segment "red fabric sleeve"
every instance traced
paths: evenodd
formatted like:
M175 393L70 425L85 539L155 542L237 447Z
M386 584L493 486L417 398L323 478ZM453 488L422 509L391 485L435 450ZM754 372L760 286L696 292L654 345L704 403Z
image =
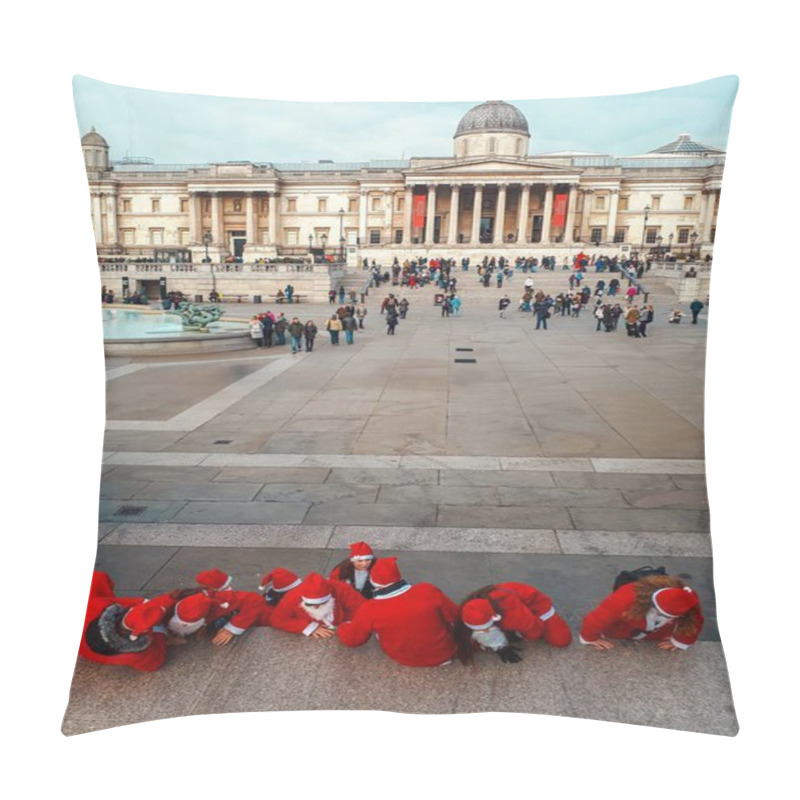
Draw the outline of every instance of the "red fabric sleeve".
M353 617L352 621L343 623L337 627L336 633L340 641L345 645L349 647L357 647L366 643L372 634L373 630L371 615L371 603L380 601L368 601L360 606Z
M246 630L258 624L262 616L263 606L266 605L262 597L256 592L235 592L235 612L225 627L232 632L237 634Z
M584 617L580 632L581 638L586 642L594 642L601 638L606 630L615 623L623 620L622 614L633 603L634 597L635 585L633 583L624 585L607 597L594 609Z
M362 595L346 582L331 579L330 581L336 602L342 615L342 622L351 620L360 606L364 604L365 599Z
M302 633L312 620L300 609L301 596L298 587L289 592L276 607L271 618L272 627L291 633Z

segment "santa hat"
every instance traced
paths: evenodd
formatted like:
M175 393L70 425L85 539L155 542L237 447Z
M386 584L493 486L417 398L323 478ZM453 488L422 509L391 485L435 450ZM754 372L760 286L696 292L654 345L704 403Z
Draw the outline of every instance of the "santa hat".
M295 573L283 568L276 568L263 577L259 586L259 591L266 593L272 590L279 592L285 592L298 586L301 584L301 580Z
M369 574L370 581L376 588L382 588L402 580L402 577L397 566L397 557L389 557L376 560Z
M165 612L164 608L154 603L149 603L146 599L144 602L131 608L125 615L122 620L123 627L132 632L129 637L131 641L134 641L140 636L146 633L161 622Z
M350 543L350 561L361 560L369 560L374 559L374 554L372 549L367 543L362 541L363 542Z
M663 615L676 618L682 616L699 604L699 598L695 591L687 586L680 588L663 588L656 591L652 596L652 602L657 611Z
M173 616L167 625L170 632L181 635L187 635L199 629L203 624L206 617L214 605L214 600L202 593L187 597L177 603Z
M216 569L200 572L196 577L197 583L204 588L219 591L229 588L232 582L232 578L226 572Z
M302 583L300 590L301 596L304 603L317 605L322 604L331 599L331 586L319 573L310 573Z
M488 628L501 619L500 615L496 614L491 604L487 599L479 598L467 602L463 607L461 611L462 620L467 627L473 630L483 630Z

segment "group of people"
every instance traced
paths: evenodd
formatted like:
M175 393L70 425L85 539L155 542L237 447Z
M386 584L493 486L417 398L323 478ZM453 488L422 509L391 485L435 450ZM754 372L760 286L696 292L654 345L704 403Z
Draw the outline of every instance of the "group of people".
M272 311L267 311L261 314L253 316L250 322L250 335L259 347L283 346L287 343L286 339L287 333L290 338L291 350L292 354L300 353L305 342L305 352L312 352L318 329L313 320L307 320L304 324L299 318L295 316L288 320L282 312L276 316Z
M385 655L401 665L417 667L447 665L457 658L467 665L480 653L495 653L505 664L521 661L520 641L541 641L560 649L571 644L573 634L547 594L528 584L513 581L495 583L473 591L458 605L432 583L411 583L404 579L395 557L377 558L367 542L351 543L349 555L326 576L313 572L303 578L281 566L264 575L255 591L234 590L231 576L216 568L197 574L194 587L177 589L152 598L116 596L112 577L98 570L93 576L79 651L80 656L97 663L122 665L145 671L157 670L165 661L167 645L185 643L188 637L208 631L213 646L226 646L251 628L266 626L312 639L336 638L347 647L362 646L374 635ZM613 647L615 640L653 639L664 650L685 650L696 641L704 625L698 594L680 578L668 575L663 568L643 568L618 575L611 593L583 618L578 638L580 643L603 651Z

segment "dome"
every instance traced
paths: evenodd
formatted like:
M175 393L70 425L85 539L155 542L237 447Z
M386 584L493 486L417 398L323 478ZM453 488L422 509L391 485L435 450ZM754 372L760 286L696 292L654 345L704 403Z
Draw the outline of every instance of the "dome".
M106 140L101 135L97 133L93 126L90 131L82 137L81 142L83 146L89 145L90 146L99 146L108 147Z
M522 133L529 136L529 130L526 118L515 106L502 101L487 101L469 110L460 121L455 136L472 133L483 132L507 132Z

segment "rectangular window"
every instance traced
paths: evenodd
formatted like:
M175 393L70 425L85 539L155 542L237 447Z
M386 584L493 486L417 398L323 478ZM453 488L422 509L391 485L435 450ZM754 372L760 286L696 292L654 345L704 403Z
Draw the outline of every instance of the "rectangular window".
M657 237L659 233L659 228L655 227L651 228L647 228L645 241L649 244L655 244Z
M382 205L382 197L372 197L371 200L371 212L380 212Z
M354 198L348 198L348 211L351 213L356 213L358 210L358 200Z
M380 244L381 234L380 229L371 229L369 233L369 244Z
M626 236L627 228L616 228L614 235L614 243L624 243L626 240Z
M694 196L684 196L683 205L683 210L692 210L694 205Z
M677 240L678 244L688 244L691 230L690 228L678 228L678 236Z
M397 198L397 211L401 213L404 209L405 203L405 198L401 196Z
M269 209L269 200L265 199L262 199L260 204L261 212L265 214L268 213Z
M188 205L189 201L185 198L181 198L180 201L180 212L183 213L188 213L189 208Z
M618 203L618 211L625 211L629 210L629 196L625 195L620 195Z
M204 198L202 204L202 209L204 213L209 214L211 213L211 198Z
M184 245L189 244L189 228L179 228L178 231L179 244Z
M131 212L131 198L121 198L121 208L122 212Z
M234 213L242 213L242 199L234 199L232 204Z
M348 245L356 245L358 242L358 230L355 228L349 228L345 230L345 235L346 241Z
M150 238L150 244L156 245L160 245L164 244L164 228L149 228Z
M603 195L595 195L593 199L593 210L597 211L601 211L605 210L606 206L606 197Z
M403 229L395 229L394 234L394 243L398 244L402 243L403 239Z
M151 198L151 209L152 213L160 213L160 198Z
M650 205L650 211L656 211L660 210L661 206L661 196L651 196Z
M130 246L135 244L135 229L131 228L121 229L122 239L122 244Z
M327 212L327 198L318 198L318 212L322 213Z
M286 244L290 246L298 244L299 238L299 228L285 228L284 231Z
M605 230L601 227L593 227L591 230L591 242L597 244L603 241L603 232Z
M287 198L287 212L297 212L297 202L296 198Z

